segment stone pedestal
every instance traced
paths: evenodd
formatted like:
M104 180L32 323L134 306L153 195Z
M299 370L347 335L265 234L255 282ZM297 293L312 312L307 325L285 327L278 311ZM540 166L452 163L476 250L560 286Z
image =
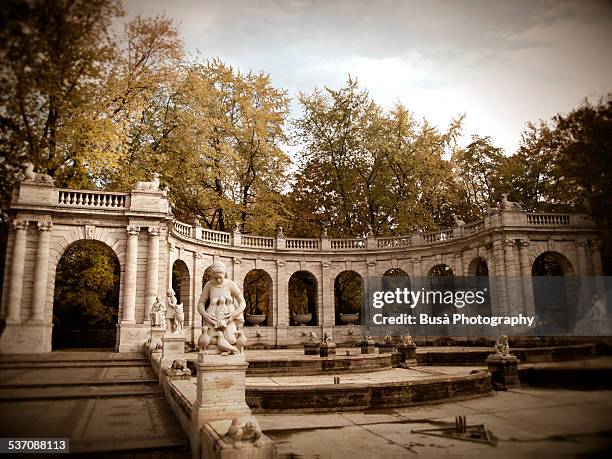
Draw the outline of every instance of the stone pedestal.
M193 408L192 416L194 424L200 428L207 422L218 420L230 420L239 415L250 415L250 410L245 400L245 375L248 365L244 354L228 355L210 355L199 353L196 365L197 373L197 398Z
M401 343L395 347L397 351L400 355L400 361L407 366L416 366L417 364L416 352L417 346L414 344Z
M161 352L163 344L162 341L162 337L164 333L164 329L160 327L152 327L150 330L150 335L149 349L150 353Z
M334 343L321 343L319 347L319 353L320 357L324 357L335 356L336 354L336 344Z
M360 344L361 354L375 354L375 344L374 342L362 341Z
M492 377L492 385L495 390L507 390L507 388L516 387L520 387L520 382L517 367L519 360L516 356L508 354L491 354L486 360L487 365Z
M166 366L170 366L174 360L184 358L185 354L185 337L181 334L165 334L161 337L162 345L162 353L161 364L162 368Z
M230 419L229 420L213 421L204 425L201 432L202 436L202 444L201 459L221 458L226 459L241 459L245 458L254 459L272 459L277 457L277 449L273 441L263 435L255 442L248 441L238 442L233 441L227 436L231 423Z
M317 343L305 343L304 346L304 354L307 355L319 355L319 344Z
M395 346L393 343L385 342L383 343L379 343L378 345L379 353L393 353L395 350Z

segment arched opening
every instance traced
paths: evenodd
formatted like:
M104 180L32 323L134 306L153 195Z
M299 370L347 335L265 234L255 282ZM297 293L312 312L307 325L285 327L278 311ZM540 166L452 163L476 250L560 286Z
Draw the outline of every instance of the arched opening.
M120 263L114 251L107 245L98 241L82 240L73 243L67 248L60 259L56 270L53 309L52 349L95 348L114 349L116 341L120 292Z
M383 273L382 285L385 290L392 290L396 288L411 288L411 284L409 276L405 271L399 268L392 268Z
M183 304L184 320L184 327L186 327L190 324L191 318L191 286L189 270L185 262L181 260L176 260L173 265L172 274L172 287L175 293L177 304Z
M430 289L442 292L442 296L444 296L444 292L455 292L455 275L449 265L439 264L431 268L427 274ZM445 312L452 312L453 305L438 301L438 297L436 295L436 299L431 306L433 311L438 315Z
M573 326L576 311L571 311L569 305L574 304L575 294L579 289L568 288L567 276L573 276L574 272L572 265L565 256L557 252L548 251L539 255L534 261L532 268L532 280L536 317L536 322L539 330L546 334L565 333Z
M364 294L364 284L362 276L354 271L343 271L336 276L334 283L335 317L335 321L336 325L341 325L355 323L359 323L359 316L363 302Z
M297 271L290 277L288 285L289 309L292 325L317 325L317 282L315 276L311 273L307 271Z
M481 257L477 257L473 259L468 268L468 278L466 283L466 287L478 290L483 291L485 299L483 303L481 304L476 303L473 307L475 308L474 315L478 314L488 316L492 315L491 305L489 275L488 265L485 259Z
M259 269L253 269L246 274L243 285L243 290L246 303L245 317L246 325L268 325L273 323L272 316L272 280L270 276L266 271Z

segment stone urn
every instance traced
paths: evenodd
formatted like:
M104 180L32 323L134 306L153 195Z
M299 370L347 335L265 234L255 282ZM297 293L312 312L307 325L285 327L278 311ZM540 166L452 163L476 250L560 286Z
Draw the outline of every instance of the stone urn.
M245 316L245 320L250 324L253 326L258 326L266 320L266 315L264 314L246 314Z
M359 319L360 314L361 313L358 312L354 313L340 313L340 319L343 323L348 324L352 324L358 321Z
M312 320L312 313L307 313L305 314L295 314L293 315L293 319L294 321L297 325L304 326Z

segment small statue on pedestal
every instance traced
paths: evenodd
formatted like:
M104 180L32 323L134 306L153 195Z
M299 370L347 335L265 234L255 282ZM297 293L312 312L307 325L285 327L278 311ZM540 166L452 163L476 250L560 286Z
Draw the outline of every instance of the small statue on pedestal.
M171 288L167 290L167 304L165 316L166 322L166 328L170 333L174 333L177 331L176 326L177 326L176 321L177 310L180 310L181 314L183 310L183 304L178 305L174 290ZM181 324L181 333L182 331L182 322Z
M159 296L155 296L155 301L151 307L150 312L150 319L152 327L161 328L165 320L165 307L164 303L160 300Z

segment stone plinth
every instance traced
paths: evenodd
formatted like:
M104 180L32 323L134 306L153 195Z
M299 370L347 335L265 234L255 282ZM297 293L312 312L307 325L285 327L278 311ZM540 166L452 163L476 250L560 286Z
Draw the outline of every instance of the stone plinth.
M416 366L417 364L416 352L417 346L414 344L401 343L395 347L397 351L400 355L400 361L407 366Z
M492 377L492 385L495 390L506 390L511 387L520 387L520 381L517 369L519 360L516 356L508 354L491 354L486 360L487 365Z
M165 334L161 337L162 345L162 352L161 365L162 367L171 365L174 360L184 358L185 352L184 350L185 346L185 337L181 334Z
M197 398L193 408L194 423L201 427L207 422L218 420L230 420L237 416L250 414L250 410L245 400L245 375L248 365L244 354L228 355L210 355L199 353L196 365L197 375Z
M362 341L360 344L361 354L374 354L375 352L375 344L374 342Z
M336 355L336 344L334 343L321 343L319 349L319 353L320 357L327 357Z
M163 345L162 340L163 335L165 330L160 327L152 327L150 331L151 336L149 345L151 353L156 352L160 352Z
M271 459L277 457L277 449L273 441L263 435L255 442L235 442L228 438L228 431L231 424L231 420L223 420L221 421L215 421L205 424L201 431L202 443L202 453L200 457L203 459L212 459L216 458L231 459L241 459L245 458L254 459Z
M393 343L385 342L383 343L379 343L378 345L379 353L393 353L395 350L395 346Z
M304 354L307 355L319 355L319 344L317 343L305 343L304 346Z

